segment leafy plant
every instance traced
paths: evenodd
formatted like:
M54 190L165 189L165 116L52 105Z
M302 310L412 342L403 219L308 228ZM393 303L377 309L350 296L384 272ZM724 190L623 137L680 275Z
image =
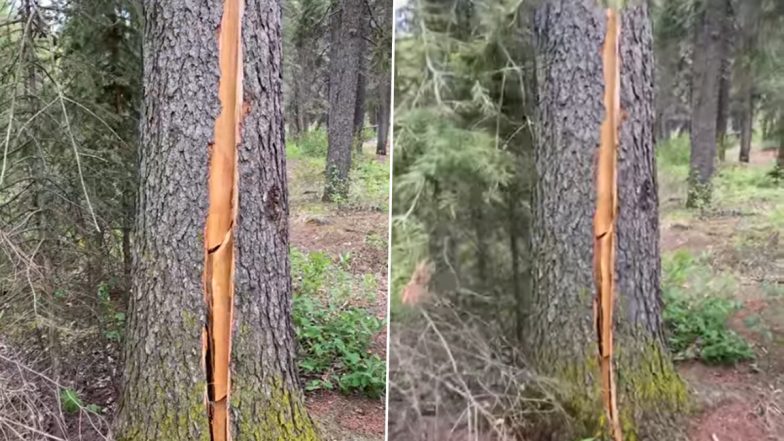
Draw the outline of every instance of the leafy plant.
M327 254L320 252L304 253L292 249L292 270L296 288L293 303L293 319L299 347L299 368L306 381L306 390L327 389L340 389L343 393L360 392L372 397L383 395L385 388L385 362L370 350L373 338L383 327L383 322L370 311L351 304L367 299L361 292L375 292L375 284L369 284L367 276L358 278L345 271L348 266L345 256L335 264Z
M739 305L728 298L734 287L734 280L726 276L715 274L709 266L686 251L678 251L663 260L663 294L665 307L663 316L668 335L668 344L677 359L699 359L707 363L728 364L754 358L754 352L748 343L740 336L729 328L727 323L732 313L738 309Z
M79 411L79 409L83 407L83 404L76 391L70 388L60 389L60 401L63 408L67 413L75 413Z

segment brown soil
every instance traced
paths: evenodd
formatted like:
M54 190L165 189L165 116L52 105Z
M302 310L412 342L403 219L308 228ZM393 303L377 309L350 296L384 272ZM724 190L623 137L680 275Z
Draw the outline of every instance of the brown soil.
M691 220L662 220L661 246L663 251L688 250L694 254L709 253L715 266L732 271L741 278L736 298L743 305L730 321L729 326L753 344L757 357L755 361L729 367L709 366L696 362L680 363L678 369L692 391L697 410L690 423L689 432L691 441L763 441L784 440L784 297L767 295L762 288L759 273L778 278L784 274L770 274L778 271L777 259L781 256L776 250L761 243L755 248L740 250L732 244L747 220L738 206L738 213L713 215ZM772 167L776 154L755 149L752 153L750 166ZM737 158L729 151L728 158ZM749 269L748 262L755 262Z

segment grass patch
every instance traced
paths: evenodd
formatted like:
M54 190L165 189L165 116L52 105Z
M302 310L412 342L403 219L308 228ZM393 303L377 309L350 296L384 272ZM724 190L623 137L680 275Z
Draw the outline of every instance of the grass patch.
M374 156L364 154L354 159L351 174L351 184L348 203L353 206L366 207L375 209L386 212L388 210L389 188L389 168L388 163L377 160Z
M287 142L286 151L287 159L294 161L291 172L290 193L296 207L308 206L308 213L312 207L319 211L323 211L311 205L328 205L340 208L377 210L386 212L388 208L389 188L389 167L387 162L378 160L373 152L353 152L349 196L342 200L338 199L331 204L322 204L321 199L325 183L324 177L328 143L326 130L320 129L307 132ZM365 129L372 133L372 128Z
M717 174L714 178L714 204L719 207L724 206L747 206L750 201L757 203L769 203L784 204L784 192L781 184L777 182L769 173L768 167L752 167L734 164L726 164L720 167Z
M730 364L754 358L754 353L750 345L740 336L728 327L728 319L740 307L739 303L731 300L733 293L738 289L736 280L731 275L716 273L703 257L697 258L685 250L680 250L663 257L663 272L664 322L667 330L668 344L676 360L697 359L712 364Z
M660 171L667 173L683 175L684 179L688 174L688 170L690 158L690 142L687 135L679 135L659 142L656 147L657 163Z
M322 158L326 158L328 144L327 131L322 128L307 131L294 138L286 142L286 153L288 158L295 159L300 159L304 157Z
M372 397L380 397L385 391L385 361L370 351L374 336L383 329L384 321L378 318L367 308L353 305L372 302L375 295L375 278L371 284L367 276L354 276L347 271L350 261L350 255L343 256L335 261L323 252L303 253L293 248L291 255L292 271L295 288L293 303L293 318L299 349L298 365L308 390L325 389L338 389L344 393L359 392Z

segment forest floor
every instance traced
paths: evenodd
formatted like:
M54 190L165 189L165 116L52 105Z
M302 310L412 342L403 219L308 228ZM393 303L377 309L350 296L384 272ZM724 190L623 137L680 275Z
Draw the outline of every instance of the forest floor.
M754 353L753 359L718 364L686 356L677 365L692 394L697 409L689 427L691 441L750 441L784 440L784 236L784 187L766 176L775 165L775 150L753 149L750 164L737 163L738 148L727 151L727 161L720 166L715 183L714 201L708 210L684 210L685 190L683 170L676 167L660 166L660 187L662 210L662 228L661 241L666 281L668 263L676 256L690 256L686 261L693 262L692 274L703 273L695 277L688 277L682 288L691 295L726 299L731 310L728 314L729 332L733 332L749 344ZM719 351L733 350L733 342ZM695 315L705 311L690 311Z
M364 164L354 165L351 193L347 201L328 204L322 202L324 161L320 158L294 155L289 155L288 166L291 212L290 217L291 247L305 253L324 253L336 262L344 262L342 268L355 277L373 281L370 295L350 295L348 302L358 307L363 307L385 322L382 330L375 335L370 350L385 362L386 356L388 206L388 162L386 157L377 157L373 152L375 144L367 142L360 160ZM307 408L322 430L323 441L378 441L384 439L385 421L384 397L370 398L358 393L345 394L335 390L321 389L307 392Z
M323 441L383 441L385 424L384 392L386 349L388 205L389 170L387 158L376 157L369 141L362 155L355 155L350 195L346 200L329 204L321 202L324 180L326 134L319 132L314 143L319 149L303 154L292 141L287 144L292 274L295 300L294 322L315 317L313 323L319 326L315 337L338 335L345 339L340 344L355 344L360 363L350 368L331 352L316 372L334 383L331 389L312 385L314 375L301 374L307 386L306 401L311 415L321 429ZM117 406L120 389L122 336L125 316L124 292L102 281L96 289L77 292L55 293L57 322L44 316L33 319L33 310L22 303L19 308L0 302L0 439L56 439L90 441L104 440ZM346 373L362 380L340 392ZM325 296L305 299L303 283L317 284L317 288L306 292ZM298 362L302 374L303 361L313 360L312 353L301 349ZM297 298L305 301L303 309L297 309ZM297 330L300 347L306 338ZM36 332L36 324L52 332Z

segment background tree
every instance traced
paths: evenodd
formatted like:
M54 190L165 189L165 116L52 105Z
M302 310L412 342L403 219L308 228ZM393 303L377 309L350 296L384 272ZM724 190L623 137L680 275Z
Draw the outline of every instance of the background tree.
M690 178L689 196L686 206L695 207L709 203L711 196L711 179L714 173L717 154L716 140L719 105L719 92L721 79L722 51L723 44L721 33L725 14L727 9L723 0L707 0L696 13L697 19L695 34L695 46L700 50L695 50L692 71L692 97L690 133L691 145Z
M363 0L341 0L335 4L331 24L332 42L330 66L329 93L328 134L329 143L325 175L326 183L323 197L324 201L330 201L340 197L344 198L348 195L354 126L360 59L362 52L362 32L365 7Z
M374 52L374 63L376 74L376 87L377 101L376 112L377 134L376 153L380 155L386 155L388 139L391 121L391 109L392 81L391 58L383 55L383 49L392 46L392 30L393 20L392 5L389 0L380 0L378 4L381 11L377 14L377 25L375 29L377 48Z

